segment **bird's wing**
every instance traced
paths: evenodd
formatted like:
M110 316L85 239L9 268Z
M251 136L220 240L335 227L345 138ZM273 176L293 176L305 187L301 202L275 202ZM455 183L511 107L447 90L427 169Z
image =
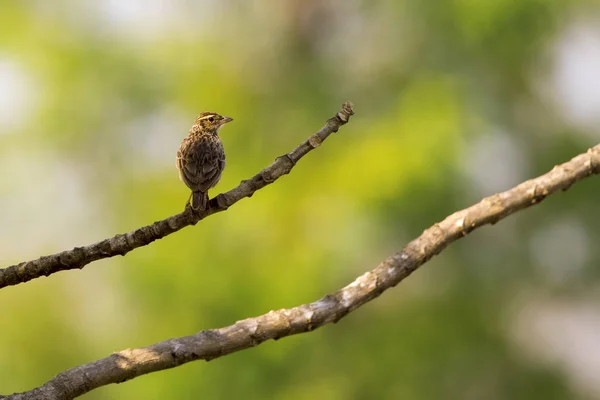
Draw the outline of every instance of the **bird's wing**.
M224 164L221 162L222 154L222 145L211 140L200 138L199 139L182 143L177 158L177 165L180 173L180 177L192 191L198 191L205 192L219 181Z
M177 152L176 159L176 166L179 172L179 179L185 183L184 174L183 176L184 160L185 148L184 150L185 139L184 141L181 145Z

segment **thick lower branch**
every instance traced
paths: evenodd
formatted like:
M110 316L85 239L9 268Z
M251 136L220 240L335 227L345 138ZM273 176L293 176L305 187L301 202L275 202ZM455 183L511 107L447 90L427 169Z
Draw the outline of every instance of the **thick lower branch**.
M120 234L91 245L76 248L51 255L41 257L35 260L20 263L0 270L0 288L26 282L36 278L53 274L60 271L79 269L94 261L119 255L124 255L133 250L153 242L188 226L194 225L203 219L211 215L225 210L243 198L252 196L255 192L272 183L283 175L288 174L299 160L312 150L319 146L331 133L338 131L340 127L347 123L354 113L352 103L346 102L335 116L329 119L324 126L296 148L289 153L277 158L272 164L250 179L242 181L237 187L210 200L209 207L199 214L194 213L189 207L180 213L165 219L124 234Z
M386 290L396 285L432 257L440 252L448 245L464 236L469 232L484 225L496 222L519 210L537 204L547 196L568 188L577 181L600 172L600 144L537 178L525 182L505 192L488 197L468 208L455 213L424 231L420 236L411 242L400 252L386 259L372 271L367 272L345 287L315 302L288 309L273 311L258 317L245 319L225 328L202 331L194 335L167 340L144 348L123 350L106 358L65 371L42 386L27 392L6 397L16 400L27 399L71 399L104 385L121 382L152 372L175 367L184 363L200 359L209 360L258 345L267 340L280 338L313 330L331 322L336 322L352 311L378 296Z

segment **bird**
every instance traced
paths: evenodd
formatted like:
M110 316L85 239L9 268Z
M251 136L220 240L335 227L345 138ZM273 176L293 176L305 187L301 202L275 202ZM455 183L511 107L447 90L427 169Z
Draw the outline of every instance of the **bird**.
M229 117L222 116L214 112L203 112L197 117L186 138L184 138L177 152L176 161L176 166L179 172L179 178L192 192L186 203L186 209L189 203L193 211L199 212L205 210L208 204L208 190L216 185L219 181L225 166L226 159L223 145L219 136L219 130L227 123L234 120Z

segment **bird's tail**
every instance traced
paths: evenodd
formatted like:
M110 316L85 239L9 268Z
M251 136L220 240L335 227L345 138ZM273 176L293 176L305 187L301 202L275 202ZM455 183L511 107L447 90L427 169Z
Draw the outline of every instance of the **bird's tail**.
M202 211L206 209L208 204L208 200L209 200L207 192L195 191L192 193L191 206L194 211Z

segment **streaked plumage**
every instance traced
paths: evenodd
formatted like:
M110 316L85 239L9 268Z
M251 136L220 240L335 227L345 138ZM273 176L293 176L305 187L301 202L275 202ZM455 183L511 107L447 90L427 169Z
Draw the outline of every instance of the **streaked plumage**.
M226 123L232 121L230 117L225 117L213 112L204 112L197 117L188 135L182 142L177 153L176 165L179 171L179 178L192 190L191 201L192 209L196 211L204 210L207 206L208 200L207 191L218 183L225 166L225 155L223 146L218 134L220 128Z

